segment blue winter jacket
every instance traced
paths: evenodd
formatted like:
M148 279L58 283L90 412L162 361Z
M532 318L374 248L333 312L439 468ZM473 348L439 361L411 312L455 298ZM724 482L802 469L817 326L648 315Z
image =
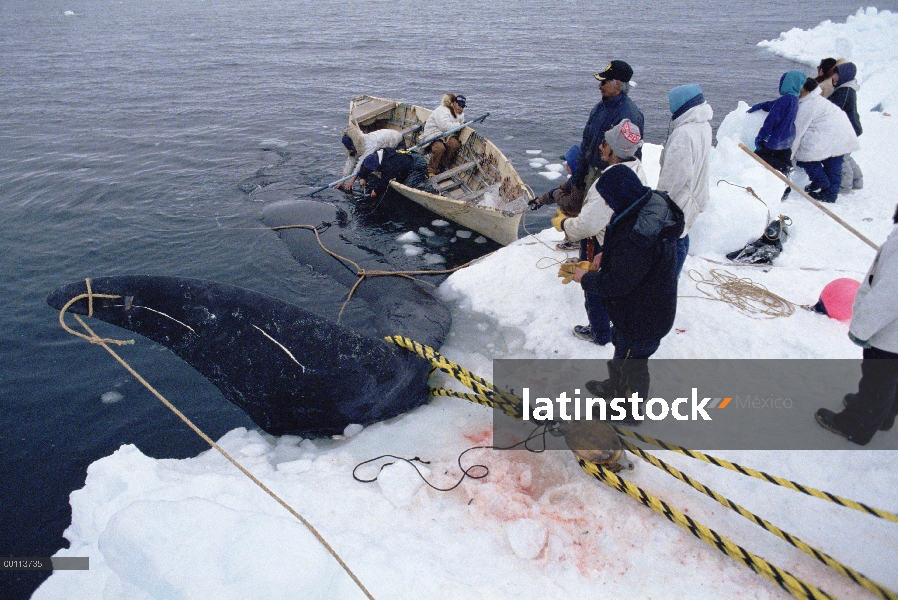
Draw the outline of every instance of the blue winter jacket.
M796 133L794 121L798 110L798 96L807 77L802 71L789 71L782 76L780 82L780 90L781 96L777 100L760 103L751 107L748 112L763 110L769 113L764 122L755 140L756 149L782 150L791 149Z
M630 169L609 169L605 174L615 171L619 178L600 192L615 212L605 234L600 271L585 273L581 283L583 289L602 298L613 323L628 341L656 341L662 339L671 329L675 318L677 293L676 248L684 227L684 216L682 211L666 193L654 191L642 185Z
M645 137L644 122L644 116L627 94L621 93L614 97L600 102L593 108L583 132L583 136L575 171L571 180L574 187L584 188L585 179L590 167L604 168L608 165L601 158L599 147L604 139L605 133L614 125L618 124L624 119L628 119L638 126L644 140ZM636 154L637 158L641 159L641 148Z

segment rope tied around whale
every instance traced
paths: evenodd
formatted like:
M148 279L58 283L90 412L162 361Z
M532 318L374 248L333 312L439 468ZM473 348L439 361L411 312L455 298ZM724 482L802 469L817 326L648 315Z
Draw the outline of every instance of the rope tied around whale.
M466 267L488 256L493 253L484 255L452 269L438 270L413 270L397 271L365 269L349 258L338 254L327 248L321 239L319 230L322 226L324 231L332 224L325 222L319 225L301 224L277 226L266 228L272 231L295 229L305 229L313 232L319 245L326 253L344 264L350 264L355 270L358 279L352 287L342 305L337 320L338 324L348 303L352 298L356 290L366 277L385 276L397 276L433 286L433 284L414 277L414 275L431 275L450 274Z
M369 600L375 600L372 595L336 551L309 521L249 471L187 417L112 349L109 345L134 345L134 340L121 340L99 337L77 314L71 313L85 330L86 334L74 330L65 323L65 315L74 303L85 298L88 302L88 317L93 315L93 303L95 298L113 299L124 298L118 295L95 294L91 288L91 282L89 278L85 280L87 292L71 299L60 309L59 322L65 331L88 342L102 347L138 381L212 448L217 451L243 474L303 524L331 555L351 578Z
M725 554L733 558L782 588L798 599L830 599L834 597L781 568L750 552L601 465L578 458L578 463L585 472L613 488L631 497ZM814 558L850 580L886 600L898 600L898 593L894 592L742 507L719 493L684 474L627 440L620 438L624 447L653 465L697 490ZM501 410L519 421L522 417L522 400L513 394L506 392L448 359L435 350L403 336L389 336L385 340L414 353L430 362L434 370L442 371L469 388L473 393L460 392L442 387L431 388L431 395L456 397ZM673 450L727 469L893 522L898 522L898 515L758 471L746 467L638 434L612 425L618 435L635 439L668 450Z

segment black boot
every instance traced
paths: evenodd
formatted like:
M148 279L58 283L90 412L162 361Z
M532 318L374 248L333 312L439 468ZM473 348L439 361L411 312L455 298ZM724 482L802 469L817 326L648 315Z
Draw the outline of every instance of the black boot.
M632 426L639 426L645 418L644 407L648 397L650 385L650 377L647 359L626 359L621 363L620 376L620 386L615 397L623 397L629 399L634 393L643 399L643 411L641 415L642 419L636 419L631 405L627 402L627 415L622 423Z
M602 381L598 380L591 380L586 382L585 387L595 397L600 397L610 401L614 398L619 386L621 373L619 366L615 365L613 361L607 361L607 366L609 375L608 379Z

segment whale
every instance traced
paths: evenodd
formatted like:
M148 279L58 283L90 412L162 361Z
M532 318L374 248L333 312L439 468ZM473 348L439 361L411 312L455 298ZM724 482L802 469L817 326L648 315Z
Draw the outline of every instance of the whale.
M395 417L426 403L430 398L428 385L431 363L384 340L386 336L401 335L437 349L442 345L451 324L451 313L429 284L402 277L366 277L353 291L351 302L366 304L371 321L363 333L281 299L256 291L208 280L154 275L124 275L89 279L90 296L71 301L89 293L87 280L64 285L50 294L46 301L54 308L92 317L135 333L169 349L217 387L226 399L240 408L268 434L313 437L341 435L349 424L368 425ZM321 250L319 239L333 252L368 270L390 270L386 254L369 246L346 213L326 202L298 200L274 204L263 210L263 223L276 230L297 262L349 291L359 281L354 267ZM311 230L290 225L317 226L318 236Z
M90 279L90 292L97 297L77 299L67 311L89 316L136 333L166 347L217 387L228 400L243 410L261 429L273 435L326 436L341 434L349 424L367 425L389 419L427 402L430 363L383 340L370 338L282 300L255 291L206 280L161 276L132 275ZM47 303L60 310L72 299L88 293L86 280L61 287L48 296Z

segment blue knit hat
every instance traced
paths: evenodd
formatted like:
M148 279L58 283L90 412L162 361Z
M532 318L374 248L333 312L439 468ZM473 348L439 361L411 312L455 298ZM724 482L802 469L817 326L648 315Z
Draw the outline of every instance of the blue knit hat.
M363 162L362 167L370 171L378 171L380 167L380 161L377 153L373 153L368 155Z
M353 143L352 139L347 135L343 135L341 140L342 144L346 147L347 150L352 151L356 150Z
M702 95L702 88L697 84L687 84L673 88L669 93L669 101L670 111L673 115L685 104L697 96Z
M609 207L613 209L615 213L621 213L652 190L643 184L633 170L625 165L614 165L604 171L596 184L596 188Z

